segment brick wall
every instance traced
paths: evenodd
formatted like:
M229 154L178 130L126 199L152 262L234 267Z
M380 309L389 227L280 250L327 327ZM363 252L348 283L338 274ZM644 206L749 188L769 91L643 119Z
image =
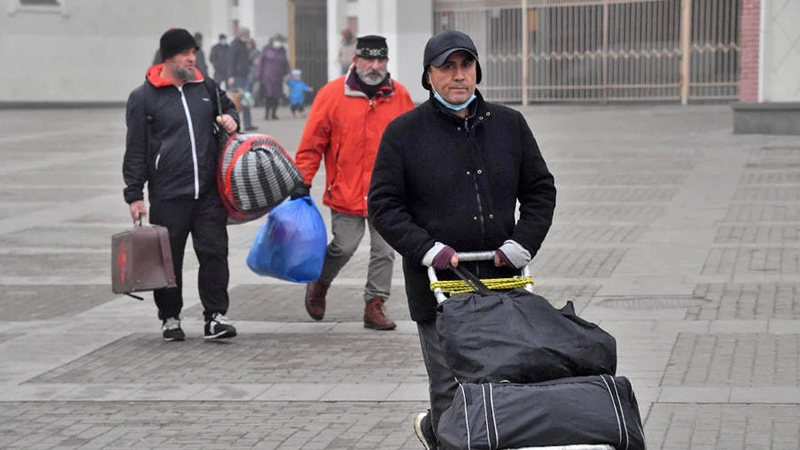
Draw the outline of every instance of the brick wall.
M740 89L739 96L741 102L755 102L758 100L759 70L759 39L760 5L762 0L743 0L741 17L740 38L740 44L741 48L740 57Z

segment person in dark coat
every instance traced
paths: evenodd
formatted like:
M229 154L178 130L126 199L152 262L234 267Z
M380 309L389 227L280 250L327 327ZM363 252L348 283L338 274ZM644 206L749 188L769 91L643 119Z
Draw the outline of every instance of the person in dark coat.
M219 42L212 47L210 53L209 60L214 69L214 79L220 84L225 83L227 88L227 80L230 74L230 46L227 41L227 36L224 34L219 34Z
M190 32L183 29L170 29L160 38L160 52L164 60L148 69L145 83L132 91L127 101L126 120L127 130L125 154L123 160L124 195L132 219L136 221L148 214L143 193L147 184L150 224L167 226L177 287L154 290L154 298L162 325L162 338L167 341L184 341L185 335L180 324L180 314L183 307L182 284L183 259L187 240L190 234L199 263L198 290L204 310L206 339L230 338L236 335L236 330L226 317L229 301L227 289L229 281L227 215L217 189L216 169L220 152L214 126L220 126L230 134L238 130L238 115L232 102L214 82L206 83L203 74L195 67L197 44ZM221 115L209 97L216 96L209 85L218 90ZM155 108L149 112L148 104Z
M260 54L259 75L265 99L265 115L267 120L278 120L277 111L278 106L283 93L283 83L290 70L285 44L286 40L282 35L278 34L271 38L267 45L264 46Z
M469 36L458 31L445 31L431 38L424 49L422 84L431 94L427 101L392 121L383 133L373 171L368 197L368 214L376 230L402 256L406 291L412 320L417 322L423 357L429 377L431 409L418 415L414 423L415 432L427 449L439 447L434 431L442 413L450 404L457 388L456 379L445 362L435 323L437 302L429 286L427 266L439 270L439 279L455 279L449 268L459 265L457 252L495 250L494 261L463 263L480 278L503 278L519 274L519 269L526 266L537 253L551 225L556 201L555 184L526 120L517 110L484 101L476 86L482 79L477 49ZM519 219L515 217L518 201Z
M248 44L250 40L250 32L248 28L241 27L237 33L237 37L231 45L230 52L230 66L228 82L229 86L235 86L246 92L251 92L250 76L252 64L252 61ZM252 125L251 113L250 106L242 106L242 118L245 131L253 131L257 129L257 126Z
M203 35L199 32L194 33L194 38L198 46L196 53L196 58L195 67L202 73L204 77L210 77L204 54L204 52L202 48L203 44Z

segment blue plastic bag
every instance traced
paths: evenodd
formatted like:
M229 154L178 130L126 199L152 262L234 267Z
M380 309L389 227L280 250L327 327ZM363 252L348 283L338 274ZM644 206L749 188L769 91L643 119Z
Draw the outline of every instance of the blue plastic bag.
M258 275L270 276L294 282L305 283L317 280L320 276L327 245L327 236L324 222L311 197L307 196L293 200L288 199L270 211L265 222L259 230L252 245L246 261L249 268Z

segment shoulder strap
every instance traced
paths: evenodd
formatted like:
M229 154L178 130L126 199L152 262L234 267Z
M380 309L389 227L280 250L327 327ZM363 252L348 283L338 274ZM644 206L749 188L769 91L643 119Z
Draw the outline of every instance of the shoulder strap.
M211 97L215 109L217 113L216 115L222 115L220 97L219 90L216 83L213 79L209 77L204 77L204 84L208 92Z
M157 98L154 86L146 80L143 84L144 109L146 133L146 141L148 152L149 150L149 145L152 139L152 127L157 109Z
M146 80L143 84L144 104L144 109L145 119L148 125L153 123L157 108L157 99L154 86Z

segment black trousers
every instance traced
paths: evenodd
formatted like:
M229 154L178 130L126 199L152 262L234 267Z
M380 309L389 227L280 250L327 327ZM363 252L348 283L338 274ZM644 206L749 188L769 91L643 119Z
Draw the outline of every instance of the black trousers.
M435 434L442 414L451 405L458 386L455 376L446 363L440 336L436 328L436 320L417 322L423 360L429 377L429 390L431 407L430 412L430 422Z
M150 223L164 226L168 228L177 287L154 290L154 299L158 309L158 316L162 321L171 317L179 317L183 306L182 285L182 276L183 260L188 237L191 233L194 250L199 263L198 284L199 297L204 308L204 316L207 321L213 313L226 314L229 306L228 287L229 281L227 215L218 193L214 190L202 196L197 200L187 198L153 201L150 206Z

